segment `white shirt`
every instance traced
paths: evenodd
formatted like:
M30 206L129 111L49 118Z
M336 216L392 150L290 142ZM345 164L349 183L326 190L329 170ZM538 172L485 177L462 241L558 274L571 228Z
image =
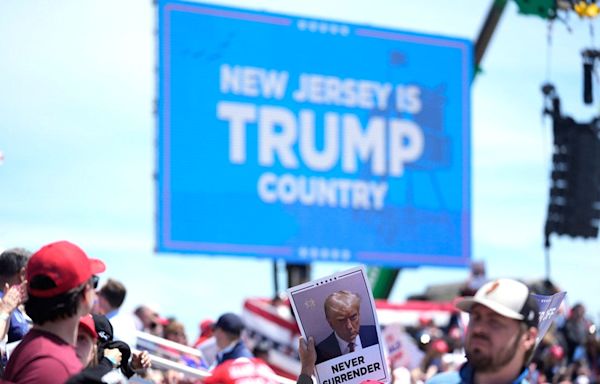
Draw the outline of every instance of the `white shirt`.
M342 355L344 355L350 353L349 344L348 342L342 339L334 332L336 338ZM356 351L362 349L362 346L359 335L357 335L354 341L354 351Z
M120 312L117 308L117 310L112 311L106 315L110 322L113 327L113 340L120 340L128 344L132 348L136 348L137 340L137 331L134 318L131 314Z

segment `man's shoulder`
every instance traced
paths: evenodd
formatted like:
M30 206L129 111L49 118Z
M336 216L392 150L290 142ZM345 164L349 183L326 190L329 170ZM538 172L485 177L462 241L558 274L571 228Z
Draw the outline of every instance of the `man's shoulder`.
M462 371L450 371L441 373L434 376L425 383L427 384L468 384L472 382L472 376L473 372L471 367L467 365L462 367ZM512 384L529 384L526 378L527 372L525 369L521 374Z
M250 358L254 357L252 353L251 352L242 341L239 341L235 346L230 355L229 358L236 358L245 357Z
M48 349L59 349L66 348L74 351L74 347L69 344L57 336L51 333L34 329L31 329L24 337L15 350L14 353L20 350L27 350L33 352L39 351L42 352Z
M315 345L317 349L322 348L331 345L332 343L336 343L334 344L337 345L337 341L335 337L335 333L333 331L331 334L324 339Z
M326 361L341 354L339 347L339 345L334 333L332 332L329 336L324 339L315 346L317 357L317 365L324 361Z
M62 356L63 353L67 357L74 356L76 359L75 347L68 343L56 335L48 332L32 329L26 334L13 353L16 353L18 349L23 353L30 355L35 354L39 355Z
M360 327L359 333L361 342L363 347L368 347L374 345L378 343L377 332L376 326L372 325L365 325Z
M39 384L65 382L71 376L77 373L82 368L81 365L77 366L71 365L57 357L46 355L31 359L29 357L13 369L7 367L5 374L5 379L9 381L14 381L20 383L34 383Z
M6 369L6 379L22 382L37 382L41 383L47 378L52 378L64 381L71 375L78 372L81 368L81 364L76 356L74 348L67 343L62 341L53 335L42 332L30 331L31 334L27 334L21 343L17 347L11 356Z
M425 384L459 384L463 383L462 379L458 371L450 371L448 372L444 372L436 375L429 379Z
M363 331L376 333L376 326L374 325L361 325L360 327L360 331Z

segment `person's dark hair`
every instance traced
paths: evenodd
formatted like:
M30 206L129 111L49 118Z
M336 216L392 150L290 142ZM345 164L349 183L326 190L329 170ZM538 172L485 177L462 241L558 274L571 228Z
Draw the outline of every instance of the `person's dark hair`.
M27 314L32 320L34 324L41 325L47 322L71 317L77 314L80 297L83 293L88 282L63 294L48 298L37 297L30 295L25 303L25 310ZM33 278L29 285L35 289L49 289L55 286L54 282L49 277L42 275L38 275Z
M143 305L139 305L141 306L136 307L134 311L134 316L135 314L138 318L139 317L143 316L144 312L147 308L147 307Z
M120 282L116 280L112 279L108 279L98 293L107 300L108 303L114 308L119 308L125 300L126 294L126 289L124 285Z
M5 278L10 278L21 271L26 265L32 253L24 248L12 248L4 251L0 254L0 277Z

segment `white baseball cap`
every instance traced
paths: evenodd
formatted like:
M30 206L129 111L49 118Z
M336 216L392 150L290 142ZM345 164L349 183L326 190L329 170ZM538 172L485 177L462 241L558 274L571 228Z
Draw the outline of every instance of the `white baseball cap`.
M482 305L503 316L514 319L523 321L530 326L538 327L539 317L539 309L536 299L530 295L530 289L523 283L516 280L503 278L491 281L485 284L477 290L474 296L460 299L455 305L463 311L470 312L474 304L478 304Z

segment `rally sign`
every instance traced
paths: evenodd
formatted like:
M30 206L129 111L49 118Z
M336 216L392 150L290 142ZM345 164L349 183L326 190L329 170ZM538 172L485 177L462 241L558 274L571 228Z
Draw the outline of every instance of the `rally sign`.
M561 305L567 293L568 292L564 291L548 296L549 295L532 294L539 306L539 315L538 334L536 340L536 346L539 344L559 313Z
M403 325L399 323L393 323L385 327L382 332L382 337L387 349L387 357L391 368L405 367L411 370L419 367L422 360L425 356L425 354L418 346L415 341L415 339L406 332Z
M329 21L174 1L159 1L159 25L157 207L157 251L244 255L282 258L292 262L346 261L395 266L424 265L467 265L470 253L470 114L471 44L464 40Z
M374 301L364 266L346 270L287 289L287 293L302 336L308 341L311 336L315 342L316 359L315 374L319 384L355 384L370 380L388 382L390 377Z

